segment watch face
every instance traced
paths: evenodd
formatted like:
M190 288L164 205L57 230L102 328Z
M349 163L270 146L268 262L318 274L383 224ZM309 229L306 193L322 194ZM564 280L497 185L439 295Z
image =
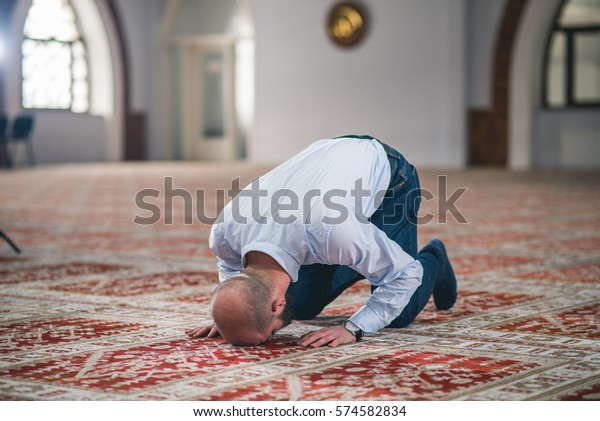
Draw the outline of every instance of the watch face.
M362 330L357 326L352 323L352 322L348 320L343 324L344 328L353 334L355 338L356 342L360 342L362 339L364 334Z

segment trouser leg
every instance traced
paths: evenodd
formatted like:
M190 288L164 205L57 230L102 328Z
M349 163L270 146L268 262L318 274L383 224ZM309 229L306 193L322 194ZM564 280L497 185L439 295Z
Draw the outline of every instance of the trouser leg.
M416 258L423 267L423 276L421 284L410 298L409 302L402 312L388 327L393 328L402 328L408 326L412 322L428 303L432 295L436 283L440 261L436 254L431 251L427 246L418 253Z

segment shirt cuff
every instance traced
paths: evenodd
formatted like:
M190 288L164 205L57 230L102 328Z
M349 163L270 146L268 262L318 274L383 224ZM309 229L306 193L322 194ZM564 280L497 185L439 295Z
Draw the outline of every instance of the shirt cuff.
M351 322L362 330L367 333L372 333L376 332L385 326L385 324L369 306L363 305L353 316L349 318Z

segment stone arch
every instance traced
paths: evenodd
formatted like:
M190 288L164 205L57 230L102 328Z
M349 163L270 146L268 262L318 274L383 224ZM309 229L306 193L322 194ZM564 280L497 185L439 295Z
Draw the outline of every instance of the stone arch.
M469 131L468 164L478 166L506 166L508 162L509 128L510 81L511 63L515 43L521 19L529 0L507 0L495 39L495 43L492 67L491 88L492 105L488 110L475 110L470 112L469 119Z

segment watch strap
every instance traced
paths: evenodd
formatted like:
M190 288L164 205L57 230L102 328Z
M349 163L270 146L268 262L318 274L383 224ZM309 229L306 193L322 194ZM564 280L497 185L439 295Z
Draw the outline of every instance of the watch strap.
M364 335L364 333L362 329L361 329L349 320L347 320L343 325L344 328L348 331L354 335L356 342L357 342L361 341Z

